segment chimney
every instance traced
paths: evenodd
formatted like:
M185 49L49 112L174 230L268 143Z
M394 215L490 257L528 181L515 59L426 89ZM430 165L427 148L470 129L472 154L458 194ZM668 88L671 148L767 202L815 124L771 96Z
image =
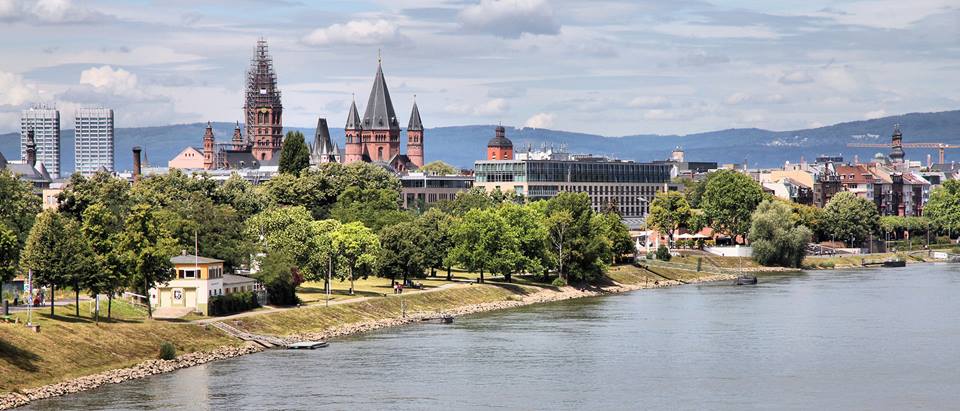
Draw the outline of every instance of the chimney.
M133 181L138 182L141 178L142 169L141 166L141 152L142 150L140 146L136 146L132 148L133 154Z
M25 151L26 158L25 159L27 164L34 168L36 164L36 145L34 137L34 130L27 130L27 139Z

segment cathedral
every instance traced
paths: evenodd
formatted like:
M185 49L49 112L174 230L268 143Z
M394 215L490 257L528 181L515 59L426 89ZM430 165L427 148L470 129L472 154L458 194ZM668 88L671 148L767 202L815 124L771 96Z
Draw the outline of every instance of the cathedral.
M402 172L414 170L424 165L423 148L424 131L418 107L414 100L406 131L407 137L407 154L401 153L401 128L390 95L382 69L382 62L378 61L378 66L372 89L368 98L363 117L361 118L355 101L351 104L344 127L346 141L343 151L331 143L325 118L319 120L315 138L311 153L311 162L315 164L334 161L346 164L360 161L387 165L395 171Z

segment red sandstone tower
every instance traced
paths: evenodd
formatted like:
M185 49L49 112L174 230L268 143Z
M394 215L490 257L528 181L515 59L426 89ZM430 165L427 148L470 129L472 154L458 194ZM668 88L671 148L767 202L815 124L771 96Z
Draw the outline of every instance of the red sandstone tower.
M415 100L414 102L407 129L408 142L407 145L407 156L411 163L415 164L418 168L424 166L423 145L423 136L424 132L418 108Z
M277 87L277 79L265 40L259 39L247 75L247 80L245 110L246 139L248 144L252 144L252 154L255 159L261 161L270 160L281 149L282 141L282 113L281 94Z
M385 80L380 62L378 59L378 67L374 83L370 94L362 121L361 141L364 149L369 155L371 161L381 161L388 162L396 155L400 153L399 125Z
M354 101L351 105L347 120L344 128L346 140L344 150L345 150L343 162L347 164L359 161L362 161L361 122L356 105Z
M513 146L512 141L505 136L505 129L502 125L496 127L495 137L489 140L487 147L487 160L513 160Z
M214 169L215 166L214 153L215 140L211 123L208 122L203 138L204 169L209 170Z

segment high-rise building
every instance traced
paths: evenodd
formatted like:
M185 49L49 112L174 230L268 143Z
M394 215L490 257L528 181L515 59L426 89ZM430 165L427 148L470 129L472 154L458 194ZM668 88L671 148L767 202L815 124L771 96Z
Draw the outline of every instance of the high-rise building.
M57 179L61 174L60 143L60 115L57 109L43 105L38 105L29 109L23 110L21 114L21 159L25 161L27 156L28 131L32 130L36 147L36 161L42 163L52 177Z
M112 109L104 108L81 108L76 110L75 117L75 171L87 176L92 175L102 168L110 172L114 172L114 150L115 146L114 129L114 113Z

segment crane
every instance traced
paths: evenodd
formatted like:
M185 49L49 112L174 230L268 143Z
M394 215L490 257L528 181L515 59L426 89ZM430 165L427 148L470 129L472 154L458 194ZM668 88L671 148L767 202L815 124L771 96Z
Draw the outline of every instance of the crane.
M926 143L923 142L919 143L903 143L899 145L904 148L938 149L938 153L939 163L944 163L944 153L946 149L956 149L960 148L960 145L941 143ZM892 148L893 144L867 143L849 143L846 147L861 148Z

